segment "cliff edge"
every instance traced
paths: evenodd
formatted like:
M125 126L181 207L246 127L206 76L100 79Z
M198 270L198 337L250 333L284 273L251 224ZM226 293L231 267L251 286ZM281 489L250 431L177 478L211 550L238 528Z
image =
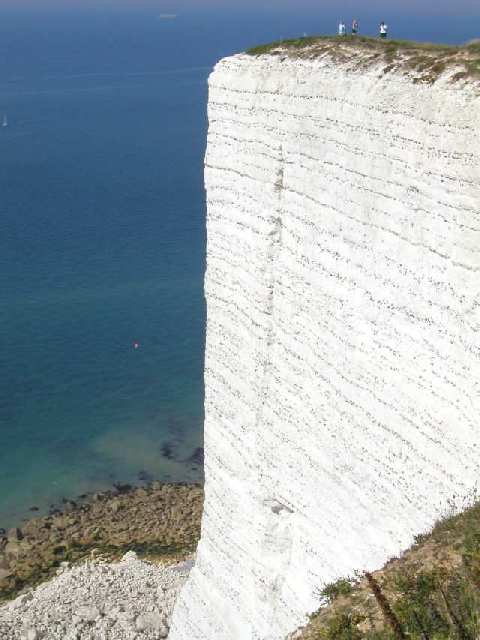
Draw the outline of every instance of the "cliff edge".
M169 640L280 640L305 621L307 614L318 608L321 586L358 571L373 570L411 544L414 535L426 530L448 510L459 510L474 498L479 475L480 351L480 99L477 83L457 76L455 64L439 71L434 82L417 82L413 71L385 67L385 59L367 61L361 48L352 56L239 55L220 61L210 78L209 129L205 173L208 206L206 395L205 452L205 508L197 560L175 610Z

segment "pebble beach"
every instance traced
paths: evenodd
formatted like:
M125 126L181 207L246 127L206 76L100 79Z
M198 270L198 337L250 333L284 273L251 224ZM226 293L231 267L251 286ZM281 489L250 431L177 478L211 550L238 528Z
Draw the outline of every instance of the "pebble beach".
M0 531L0 639L5 640L90 640L123 640L167 637L169 619L177 593L183 584L193 563L193 556L200 534L200 525L203 502L203 487L199 484L174 484L155 482L141 487L117 486L113 490L82 497L76 501L68 501L48 515L29 520L20 527Z
M138 559L136 552L129 551L117 563L110 563L101 560L85 562L71 568L65 562L57 571L57 576L36 588L27 591L11 602L0 607L0 637L4 640L131 640L138 639L151 640L168 637L170 619L178 592L183 585L193 563L193 559L170 565L158 565Z

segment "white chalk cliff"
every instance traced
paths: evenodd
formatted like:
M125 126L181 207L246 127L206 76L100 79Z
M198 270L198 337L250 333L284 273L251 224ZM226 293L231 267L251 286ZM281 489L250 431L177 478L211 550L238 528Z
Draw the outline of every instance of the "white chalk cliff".
M374 65L359 71L352 61L240 55L219 62L210 79L208 148L206 158L208 230L205 463L206 499L197 563L175 609L169 640L279 640L305 621L307 614L319 606L318 590L325 583L359 570L374 569L411 544L414 535L428 529L438 516L471 500L480 475L480 96L473 83L451 82L444 76L431 85L416 83L401 73L384 73Z

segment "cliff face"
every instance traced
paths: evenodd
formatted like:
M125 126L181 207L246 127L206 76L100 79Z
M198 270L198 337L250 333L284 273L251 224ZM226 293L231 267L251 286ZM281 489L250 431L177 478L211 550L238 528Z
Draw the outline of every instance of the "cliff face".
M206 501L197 563L177 605L170 636L171 640L278 640L297 627L318 604L318 589L325 583L361 570L378 568L449 509L463 506L475 490L480 466L480 99L472 86L449 83L444 77L431 85L416 84L400 73L383 74L375 65L356 72L352 62L241 55L221 61L210 78L209 131L206 171L208 234L205 463Z

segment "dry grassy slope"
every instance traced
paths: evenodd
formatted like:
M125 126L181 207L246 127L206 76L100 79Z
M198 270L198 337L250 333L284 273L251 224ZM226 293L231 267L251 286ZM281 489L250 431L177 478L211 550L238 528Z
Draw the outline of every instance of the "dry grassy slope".
M439 522L430 534L418 537L416 544L401 557L390 560L384 568L372 574L359 577L354 581L344 580L327 586L322 592L327 605L313 615L308 626L291 637L300 640L394 640L398 638L417 640L477 640L480 636L480 502L457 516Z
M383 40L359 36L331 37L316 36L275 42L251 48L247 53L254 55L268 54L282 56L317 59L323 57L327 57L339 62L354 61L359 68L374 64L382 64L384 73L401 71L414 77L414 82L432 83L444 73L451 72L453 81L468 81L480 79L480 41L476 41L464 46L455 46L399 40Z

